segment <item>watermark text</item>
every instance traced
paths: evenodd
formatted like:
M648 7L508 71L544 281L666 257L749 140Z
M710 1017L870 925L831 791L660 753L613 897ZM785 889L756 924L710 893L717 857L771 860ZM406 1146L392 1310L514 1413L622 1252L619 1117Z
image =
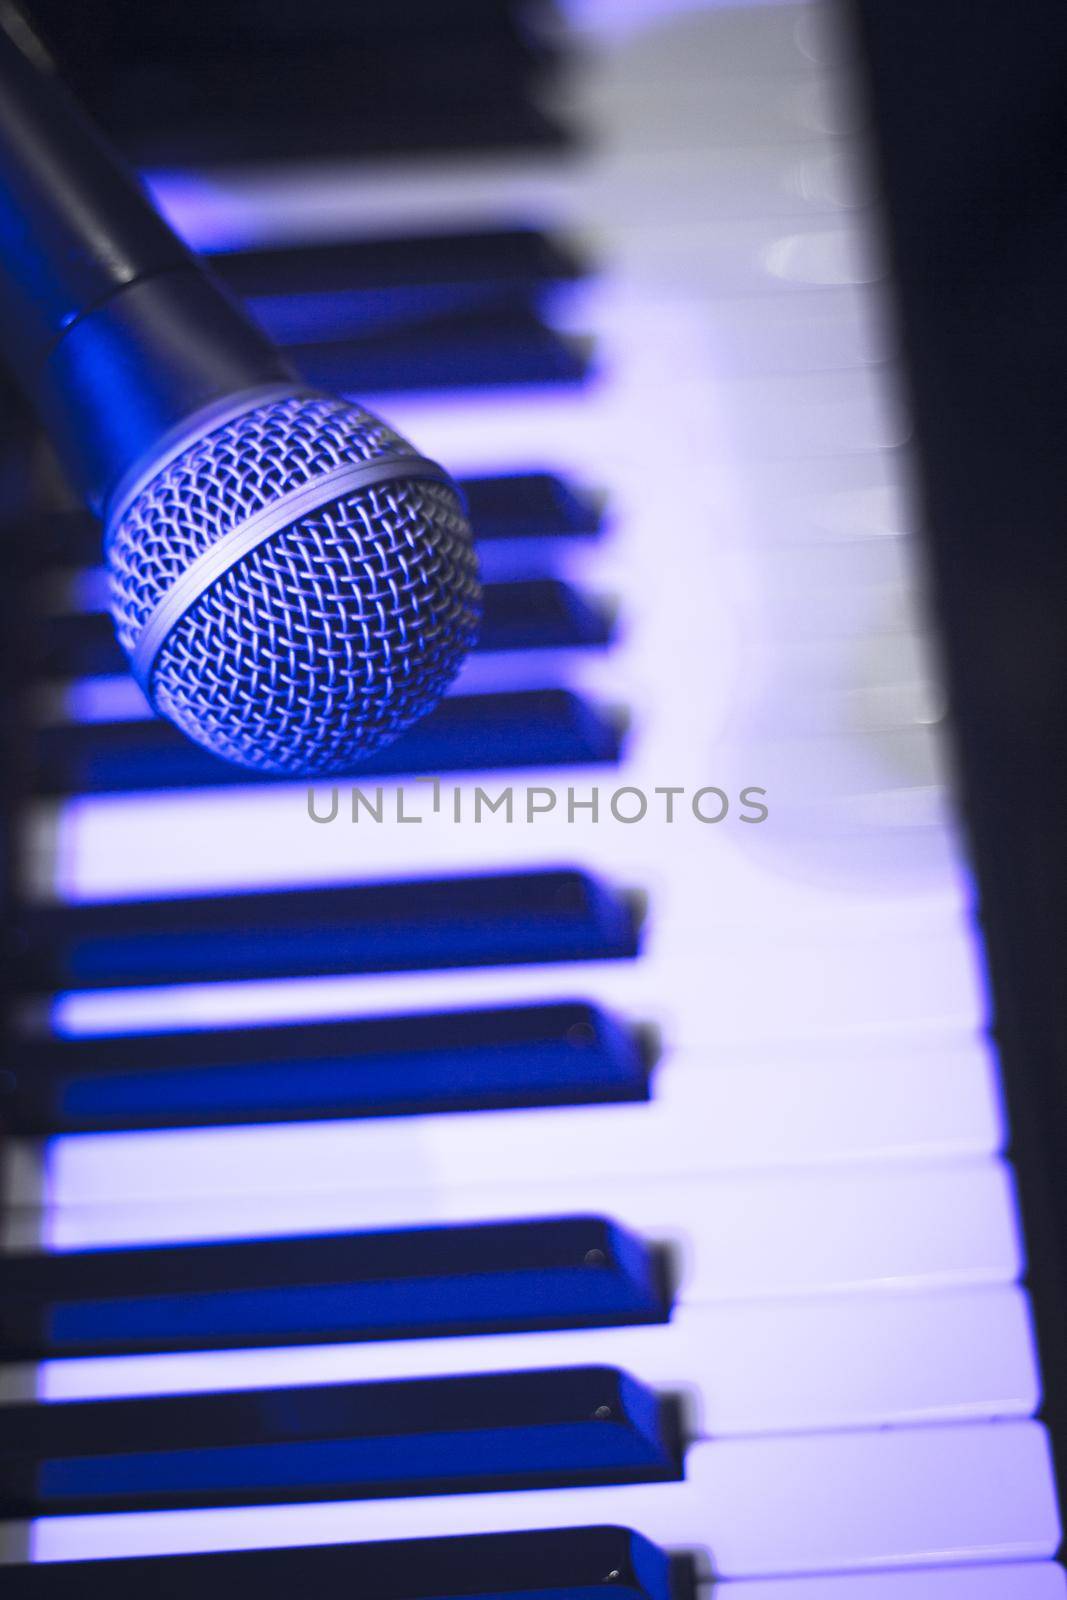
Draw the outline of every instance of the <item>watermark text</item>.
M532 826L547 818L567 823L639 825L648 823L716 825L731 820L751 826L766 822L770 814L766 788L753 784L731 791L713 784L690 789L683 785L636 786L512 785L490 788L479 785L447 785L435 777L397 785L308 787L306 813L312 822L323 826L341 821L362 825L419 825L435 816L453 824L478 825L490 820L517 826Z

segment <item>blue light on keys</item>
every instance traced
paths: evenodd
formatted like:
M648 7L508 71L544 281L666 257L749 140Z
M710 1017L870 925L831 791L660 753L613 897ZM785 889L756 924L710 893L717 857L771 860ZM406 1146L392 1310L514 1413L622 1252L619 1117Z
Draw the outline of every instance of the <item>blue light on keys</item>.
M1066 1600L1054 1476L1040 1410L1041 1382L972 880L951 805L936 668L928 661L907 418L895 383L890 287L877 240L847 58L822 7L578 3L564 7L589 55L570 93L597 136L570 161L412 166L406 183L373 166L259 183L165 175L156 188L188 233L214 247L355 227L384 234L525 216L583 232L603 270L552 299L556 327L596 337L595 367L583 386L382 396L384 413L461 473L501 473L539 462L610 496L604 537L553 541L551 572L620 606L617 633L596 651L514 652L507 671L631 715L618 759L592 765L439 774L447 792L511 784L766 787L771 815L761 827L568 822L563 808L534 826L427 818L419 826L311 825L299 784L73 796L38 810L30 876L40 898L78 906L580 865L599 884L648 896L644 940L635 959L480 967L62 990L46 999L55 1037L82 1041L149 1036L131 1076L67 1089L120 1112L184 1090L150 1055L154 1029L209 1042L217 1029L586 1001L621 1027L653 1024L662 1041L646 1099L318 1120L333 1068L315 1057L300 1080L269 1066L262 1091L292 1122L75 1134L16 1144L8 1178L16 1243L50 1250L602 1215L668 1252L673 1297L667 1322L293 1346L269 1288L232 1301L233 1320L275 1336L273 1347L55 1359L3 1375L0 1400L36 1394L49 1404L611 1364L654 1392L683 1398L682 1481L452 1492L341 1502L44 1517L23 1530L34 1561L623 1524L664 1549L699 1552L703 1600ZM119 680L71 687L74 718L137 712ZM78 1338L125 1307L100 1303L58 1311L54 1332ZM298 1317L336 1315L336 1288L314 1286ZM241 1085L223 1071L212 1082L219 1115ZM499 656L461 690L491 690Z

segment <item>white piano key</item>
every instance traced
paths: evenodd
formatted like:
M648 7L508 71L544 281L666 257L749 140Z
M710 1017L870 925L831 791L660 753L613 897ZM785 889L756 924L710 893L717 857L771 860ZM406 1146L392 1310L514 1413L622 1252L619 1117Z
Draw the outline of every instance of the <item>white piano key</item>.
M737 1442L730 1462L722 1455L714 1460L708 1494L740 1496L756 1487L752 1519L746 1526L743 1507L736 1526L712 1541L717 1570L726 1576L777 1570L802 1572L828 1568L957 1559L963 1551L985 1558L1053 1554L1060 1532L1047 1443L1043 1430L1032 1425L1005 1424L971 1431L939 1429L883 1432L877 1444L871 1436L842 1435L833 1440L777 1440L772 1458L760 1456L758 1441Z
M433 790L410 778L307 784L77 798L36 806L24 829L23 885L32 899L90 902L550 866L579 859L591 872L640 885L673 880L691 926L765 926L771 915L778 929L846 930L848 939L903 919L916 925L927 912L932 930L958 913L963 880L933 883L924 896L886 879L875 893L846 899L771 865L765 845L799 799L796 782L776 790L761 769L757 740L766 728L742 708L714 754L692 771L700 747L669 762L658 753L658 736L634 730L630 757L620 767L473 773L442 778L440 812L433 814ZM804 738L784 727L803 784L832 781L846 795L870 763L862 743L847 727ZM928 753L922 771L941 772L940 731L920 724L917 738ZM747 692L757 706L778 666L774 658L754 665ZM710 784L724 791L729 807L718 823L723 801L708 793L694 805L694 797ZM382 788L382 821L376 822L353 790L374 803ZM506 791L513 797L510 813L487 806ZM766 805L768 817L754 823L754 800ZM401 802L406 818L422 817L416 826L396 822ZM868 829L872 855L879 849L878 829ZM665 786L676 788L668 823ZM638 813L643 795L646 811L637 823L620 820ZM596 794L596 820L587 802Z
M806 456L894 449L906 443L912 428L900 398L879 369L855 368L822 373L766 375L735 381L730 384L728 416L724 419L733 453L743 466L776 456Z
M702 493L719 491L719 510L736 517L739 505L758 503L759 495L751 495L749 479L762 476L762 463L835 461L851 453L861 456L901 449L911 434L896 382L889 382L882 368L856 365L836 370L766 371L720 377L714 370L713 327L702 304L703 286L691 300L690 361L673 374L669 429L657 429L648 387L662 367L645 329L631 333L626 356L627 380L605 391L601 407L586 401L582 417L554 414L560 448L568 461L611 461L612 478L635 492L632 503L651 524L652 552L660 552L659 579L652 591L666 586L676 611L691 605L661 566L664 542L707 570L716 572L733 523L708 524L716 536L707 551L694 550L693 528L666 520L673 504L691 511ZM389 409L429 436L459 438L450 425L451 418L467 419L477 407L467 400L451 407L409 396ZM614 463L620 439L642 424L686 472L683 486L666 487L663 472L648 473L647 456ZM536 405L527 397L487 420L486 453L492 440L493 460L516 423L531 421L539 432L550 430L550 418L536 419ZM643 295L633 294L631 318L642 315ZM636 519L627 553L636 546L643 522ZM510 446L522 460L530 446ZM655 570L646 546L643 569ZM679 297L673 313L680 323L683 304ZM726 501L729 490L737 491L733 506ZM703 365L695 359L703 349L708 355ZM644 504L636 501L644 479Z
M1002 1161L798 1172L710 1179L669 1177L654 1182L638 1171L619 1178L555 1181L550 1170L530 1185L401 1186L322 1188L310 1180L300 1188L240 1192L240 1171L230 1192L203 1192L192 1173L184 1193L175 1198L147 1197L133 1203L111 1197L43 1210L29 1202L42 1172L29 1172L26 1148L14 1148L8 1166L7 1247L58 1249L213 1238L264 1237L283 1233L418 1226L583 1213L602 1214L672 1247L678 1264L679 1292L692 1303L815 1295L865 1289L1011 1284L1021 1273L1022 1252L1010 1169Z
M761 93L764 98L843 80L836 59L813 69L813 57L800 35L801 7L708 5L695 0L566 0L558 9L565 20L566 34L581 46L567 80L577 77L585 99L575 99L575 111L595 110L598 122L623 120L626 107L622 95L639 96L651 87L667 100L671 89L697 83L715 86L711 98L724 95L724 128L728 130L731 108L739 107L743 119L762 115L750 101ZM604 85L614 92L607 101Z
M772 80L781 76L809 78L815 63L821 68L837 66L841 58L838 13L824 3L707 5L705 0L564 0L559 9L577 40L601 52L627 51L639 44L641 67L656 72L658 62L670 63L672 70L684 70L677 42L687 47L695 36L703 40L699 60L715 89L744 63L751 73Z
M691 331L698 350L708 346L709 325L727 319L740 297L770 298L792 303L794 317L803 318L810 300L829 291L869 290L885 282L888 267L877 241L856 218L840 211L827 215L765 215L734 217L711 212L665 219L653 230L634 227L612 239L611 249L618 259L614 282L641 293L641 304L656 305L687 291L695 297L690 306ZM795 165L791 175L794 187L826 175L825 167ZM654 328L643 328L636 338L648 348ZM703 382L714 385L720 377L715 368L707 368ZM600 331L595 321L585 331ZM589 294L582 293L582 304L588 304ZM706 444L713 449L716 441L710 437Z
M804 284L805 294L797 295L797 283L760 282L746 285L748 292L725 298L715 270L722 238L718 234L693 241L694 249L672 263L665 274L643 259L632 261L608 288L596 280L581 280L551 297L550 320L558 331L580 336L595 327L597 340L610 348L626 348L628 327L640 307L643 337L656 341L662 361L676 374L697 372L712 376L717 386L764 376L798 375L884 364L896 356L896 337L889 322L884 286L850 281L840 285ZM763 264L774 259L772 245L761 244Z
M142 721L149 719L153 714L144 694L134 679L126 674L80 680L63 689L64 699L47 720L85 722Z
M774 650L783 639L832 642L844 638L864 639L917 628L922 583L915 552L905 540L873 539L840 544L815 544L764 551L755 568L759 586L761 617Z
M681 1302L667 1325L256 1350L50 1361L33 1370L7 1368L0 1382L0 1401L35 1393L45 1401L213 1391L530 1370L591 1363L617 1365L654 1388L684 1395L686 1432L698 1438L1031 1415L1039 1399L1036 1359L1025 1294L1015 1288L952 1294L904 1294L712 1308Z
M156 174L152 186L158 202L184 236L197 247L210 249L277 242L295 237L309 241L363 234L421 233L460 226L472 229L499 227L501 216L551 220L556 228L572 226L588 235L611 234L613 247L624 247L625 235L645 235L694 215L694 190L701 191L700 213L714 219L833 217L847 215L869 199L863 174L839 168L843 153L833 137L802 144L736 144L701 148L637 147L620 159L609 137L575 153L568 162L533 155L523 162L491 155L465 163L447 163L431 156L405 161L403 184L382 163L345 161L302 162L291 178L276 171L265 177L234 171L213 173L210 181Z
M604 1522L631 1526L662 1545L706 1551L717 1576L735 1578L929 1565L937 1561L988 1563L1051 1557L1058 1543L1059 1529L1046 1434L1038 1424L1012 1422L827 1435L713 1441L688 1450L684 1483L482 1494L228 1510L62 1517L38 1520L31 1527L32 1558L41 1561L210 1549L242 1548L579 1526Z
M796 47L805 60L824 70L831 68L855 70L855 40L840 8L826 3L792 5L791 0L787 0L781 9L785 15L793 17L792 32Z
M895 356L895 338L887 322L883 294L878 288L849 283L841 287L813 288L800 305L793 295L773 293L719 302L714 316L709 316L702 350L720 378L807 372L881 364Z
M46 1162L51 1202L71 1207L104 1199L153 1200L186 1193L192 1176L200 1194L269 1191L435 1185L560 1183L641 1174L647 1177L878 1160L978 1156L996 1152L1002 1137L996 1080L987 1051L977 1047L935 1058L899 1059L888 1073L857 1057L718 1069L707 1061L671 1057L656 1071L651 1102L514 1110L244 1128L72 1135L49 1140Z
M1063 1600L1067 1593L1067 1574L1058 1564L1037 1561L1023 1564L1009 1563L985 1567L955 1567L906 1572L745 1581L742 1588L729 1582L712 1586L713 1600Z
M949 759L939 725L916 722L904 726L855 728L847 738L840 726L832 726L826 734L799 738L791 728L760 737L754 728L747 747L766 773L768 792L792 792L793 802L767 853L773 856L778 834L789 840L799 824L805 825L808 807L821 807L828 827L836 817L861 832L870 851L876 852L893 828L907 822L907 813L865 811L858 805L867 797L897 790L929 792L937 803L924 818L919 812L914 819L935 828L943 839L947 820L953 816L949 794Z
M833 227L799 227L779 232L762 243L757 256L769 281L803 289L857 286L879 282L886 276L885 263L869 234L839 224Z
M746 487L743 537L753 545L822 544L847 545L860 540L898 540L917 533L922 525L913 483L914 466L907 451L869 452L858 456L770 462Z
M765 694L752 712L750 724L760 738L783 736L787 731L807 737L836 737L849 730L860 736L937 726L944 716L946 703L941 691L930 680L912 672L907 644L896 658L888 646L884 653L852 651L848 646L816 664L801 665L797 675L790 680L785 659L776 675L780 693ZM936 797L937 807L932 824L946 833L949 817L943 783L926 784ZM940 776L944 770L941 766L932 768Z
M801 692L840 692L847 688L862 690L894 686L918 686L932 695L940 692L940 665L932 636L915 626L906 630L871 632L861 640L837 637L798 641L777 641L772 670L774 693L786 693L790 680L798 684L798 706ZM937 707L938 714L943 714L943 707Z
M413 975L401 974L64 994L55 999L52 1022L60 1033L74 1035L277 1020L373 1015L496 1004L513 1005L579 995L626 1016L660 1019L679 1043L779 1045L783 1043L862 1035L896 1044L917 1027L927 1030L932 1043L983 1028L988 1017L984 981L976 948L953 931L936 933L904 924L890 936L858 938L849 949L813 936L807 944L725 924L719 938L698 923L669 926L664 922L646 936L648 954L637 960L564 966L552 965Z
M709 11L692 16L688 29L671 29L668 52L652 60L644 36L634 48L589 54L550 89L549 103L553 111L578 126L609 123L616 132L612 148L627 155L650 148L680 150L741 145L802 145L820 139L853 135L862 112L841 74L804 74L776 80L748 74L718 79L710 90L708 64L714 53L719 14Z

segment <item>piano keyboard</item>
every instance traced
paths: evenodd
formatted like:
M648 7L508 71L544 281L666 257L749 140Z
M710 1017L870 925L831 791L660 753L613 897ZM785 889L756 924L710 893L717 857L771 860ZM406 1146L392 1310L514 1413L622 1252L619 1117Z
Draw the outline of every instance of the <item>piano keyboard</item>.
M0 1550L11 1600L232 1593L349 1588L378 1600L616 1596L649 1600L1064 1600L1056 1492L971 881L954 813L879 215L846 19L822 4L668 5L573 0L553 44L568 54L546 109L581 135L577 148L342 161L309 152L293 167L157 177L159 198L316 381L360 396L463 477L488 586L483 639L442 708L346 783L282 784L223 767L150 717L104 623L95 527L68 510L43 516L25 560L32 729L13 973L22 1036L3 1086L5 1299L0 1321Z

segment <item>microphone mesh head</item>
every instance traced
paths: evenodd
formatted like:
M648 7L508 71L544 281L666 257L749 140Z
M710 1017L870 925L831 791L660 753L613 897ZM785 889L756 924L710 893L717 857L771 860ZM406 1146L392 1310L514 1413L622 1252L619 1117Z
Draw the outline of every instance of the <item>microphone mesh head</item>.
M293 517L237 558L178 614L154 657L150 688L158 710L200 744L231 761L264 771L295 775L346 771L387 743L437 703L475 639L481 598L470 531L457 493L448 482L417 476L415 450L383 422L353 404L325 397L293 396L266 400L193 442L136 493L107 528L112 613L123 648L131 655L154 611L204 552L294 491L306 490ZM332 491L328 476L347 466L410 456L413 475L405 477L401 461L387 481Z

